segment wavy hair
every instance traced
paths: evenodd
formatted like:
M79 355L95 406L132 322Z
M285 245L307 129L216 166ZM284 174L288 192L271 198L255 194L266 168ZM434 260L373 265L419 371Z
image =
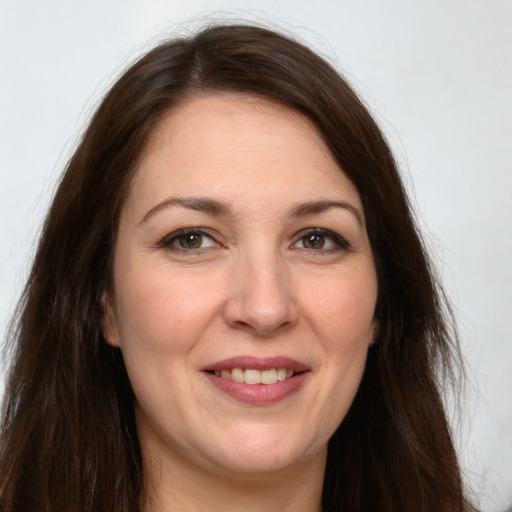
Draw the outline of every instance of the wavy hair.
M441 396L442 377L460 365L458 344L448 308L417 229L392 153L372 116L344 78L324 60L302 44L268 29L246 25L211 26L188 38L174 39L161 44L134 63L116 82L99 105L66 168L45 221L32 269L14 320L9 341L11 364L4 400L0 444L0 511L5 512L47 511L58 512L139 512L144 496L143 462L134 420L133 395L120 352L103 341L101 327L101 294L112 286L113 256L120 212L138 162L158 121L179 103L195 95L221 91L240 92L278 101L310 119L361 197L378 276L377 320L380 328L376 342L370 349L363 379L350 411L329 442L323 496L323 511L380 512L412 511L433 512L467 512L475 510L464 497L462 480Z

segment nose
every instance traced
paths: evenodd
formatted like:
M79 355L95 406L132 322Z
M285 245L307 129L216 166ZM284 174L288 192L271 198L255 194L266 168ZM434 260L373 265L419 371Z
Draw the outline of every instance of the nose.
M270 255L266 257L254 253L238 263L231 273L230 288L225 306L225 313L226 321L230 327L244 330L260 337L268 337L291 327L297 322L298 316L297 305L293 295L293 284L286 266L277 255Z

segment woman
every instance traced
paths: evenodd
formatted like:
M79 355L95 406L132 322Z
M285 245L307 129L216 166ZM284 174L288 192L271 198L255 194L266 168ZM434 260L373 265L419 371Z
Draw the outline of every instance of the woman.
M0 471L1 511L255 510L332 511L474 511L464 497L460 473L440 394L440 376L450 368L458 349L440 291L417 232L392 155L375 122L349 86L328 64L302 45L273 32L252 26L218 26L155 48L126 71L103 100L68 165L47 218L12 338L13 359L4 406Z

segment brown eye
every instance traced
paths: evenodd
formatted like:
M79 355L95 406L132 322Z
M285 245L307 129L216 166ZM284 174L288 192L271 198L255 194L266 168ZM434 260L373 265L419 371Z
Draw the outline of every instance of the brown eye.
M313 228L298 234L298 238L293 247L297 249L303 249L311 251L317 251L320 253L350 250L350 244L342 237L338 234L329 230Z
M178 238L178 242L181 247L185 249L195 249L201 247L202 243L203 236L198 233L189 233Z
M202 250L220 246L212 236L200 230L192 229L184 229L170 234L161 241L158 245L162 248L184 253L190 252L192 254L196 250Z
M311 249L323 249L325 245L325 236L321 234L309 234L302 237L302 243L304 248Z

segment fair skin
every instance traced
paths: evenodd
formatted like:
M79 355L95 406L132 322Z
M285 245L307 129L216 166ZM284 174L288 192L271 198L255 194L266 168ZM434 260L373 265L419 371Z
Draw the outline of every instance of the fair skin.
M373 258L364 223L364 213L357 190L340 169L309 122L298 113L263 99L233 94L209 94L188 100L168 114L157 127L141 160L122 211L115 253L113 293L104 296L105 314L104 329L107 341L121 350L135 395L135 410L148 490L147 511L321 511L321 495L328 440L345 416L359 386L373 332L377 282Z

